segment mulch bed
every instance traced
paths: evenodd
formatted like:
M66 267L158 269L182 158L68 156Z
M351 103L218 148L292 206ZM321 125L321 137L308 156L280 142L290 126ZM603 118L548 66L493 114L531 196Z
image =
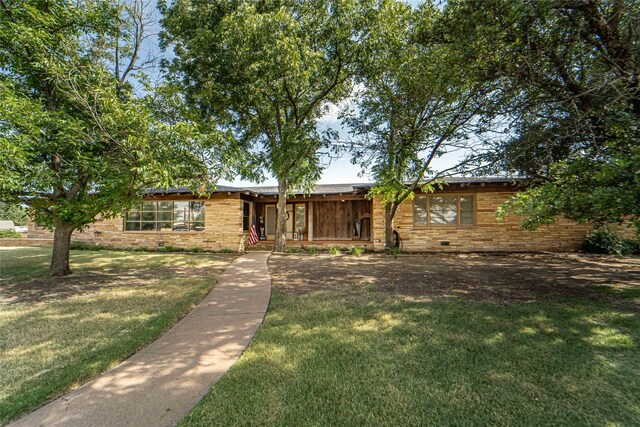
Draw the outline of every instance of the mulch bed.
M272 256L269 263L275 285L281 292L299 294L327 290L337 290L351 292L361 290L374 290L404 297L409 300L439 297L461 297L479 301L487 300L504 303L527 301L543 296L550 297L572 296L591 299L624 300L626 304L640 309L640 257L624 257L598 256L573 253L545 254L434 254L414 256L393 256L378 254L371 254L359 257L352 256L302 255Z

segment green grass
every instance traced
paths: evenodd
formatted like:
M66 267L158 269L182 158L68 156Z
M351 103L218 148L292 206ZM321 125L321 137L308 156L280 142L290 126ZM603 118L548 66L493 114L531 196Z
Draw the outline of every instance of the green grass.
M89 274L93 272L108 273L116 273L133 269L144 270L152 270L159 267L192 267L200 265L213 258L206 258L206 254L194 256L178 254L149 253L143 252L101 250L97 251L83 250L71 250L71 269L76 275L83 274ZM0 248L0 278L8 278L18 280L33 278L45 277L49 266L51 255L51 249L45 248Z
M10 421L74 386L82 383L118 362L153 340L174 323L210 290L215 281L215 272L221 271L234 257L212 255L150 254L104 251L73 251L71 258L75 279L58 279L52 283L42 278L46 273L51 249L33 248L9 249L0 247L0 297L11 299L12 292L19 292L23 286L33 286L34 280L50 285L50 289L43 290L50 298L0 303L0 395L0 424ZM166 269L155 278L152 273L159 267L173 268L190 267L195 271L191 274L181 271L179 276ZM116 283L110 276L126 277ZM92 281L92 277L101 277L99 282ZM68 280L76 280L71 288Z
M346 284L343 289L298 295L282 292L277 281L266 319L253 342L242 357L183 421L181 425L595 425L640 425L640 321L636 312L614 307L608 303L575 297L537 298L533 301L508 304L476 301L455 297L411 302L384 292L374 285L356 289ZM637 291L627 296L637 299Z

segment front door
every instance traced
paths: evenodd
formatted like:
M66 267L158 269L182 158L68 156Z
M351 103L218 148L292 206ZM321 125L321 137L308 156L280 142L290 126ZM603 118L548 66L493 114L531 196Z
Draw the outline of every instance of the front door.
M276 205L266 205L265 217L265 232L267 240L275 240L276 222Z

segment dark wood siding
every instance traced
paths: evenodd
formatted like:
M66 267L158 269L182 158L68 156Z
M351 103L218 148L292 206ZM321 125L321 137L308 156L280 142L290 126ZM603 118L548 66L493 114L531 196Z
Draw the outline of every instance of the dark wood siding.
M345 201L322 201L314 202L313 215L313 233L314 239L323 239L350 240L354 238L354 222L371 211L371 202L367 200L347 200ZM366 235L369 236L368 229Z

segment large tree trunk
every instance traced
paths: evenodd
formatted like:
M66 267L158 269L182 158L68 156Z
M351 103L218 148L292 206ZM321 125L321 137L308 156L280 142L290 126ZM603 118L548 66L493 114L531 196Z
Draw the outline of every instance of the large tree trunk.
M398 206L396 203L393 203L385 205L385 249L390 249L395 247L395 241L393 231L393 220Z
M272 251L282 253L286 252L286 226L287 214L286 210L287 192L287 178L279 178L278 183L278 190L279 196L277 206L277 219L274 248Z
M51 262L48 275L50 277L61 277L70 274L72 272L69 266L69 259L70 241L72 233L74 229L73 227L57 224L54 230L54 235L53 250Z

